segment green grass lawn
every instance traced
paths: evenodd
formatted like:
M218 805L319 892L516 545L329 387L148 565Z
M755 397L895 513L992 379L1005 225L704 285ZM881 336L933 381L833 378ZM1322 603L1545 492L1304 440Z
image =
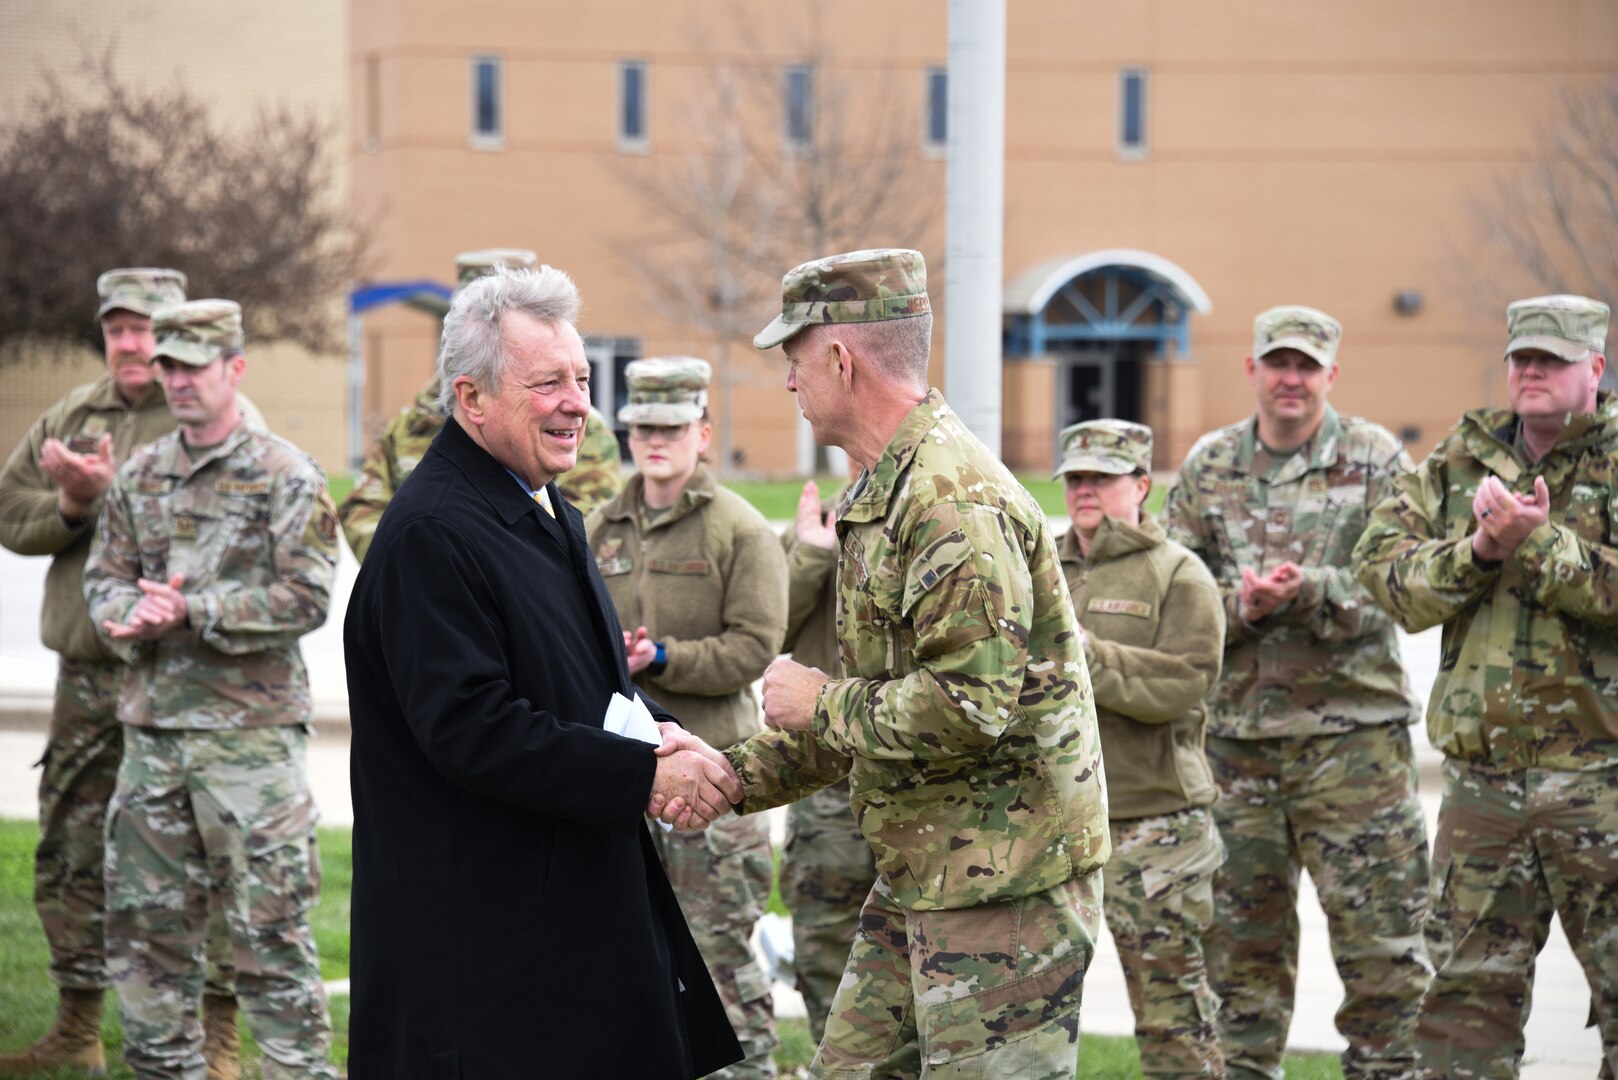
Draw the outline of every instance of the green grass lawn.
M57 996L47 974L47 951L32 905L32 859L38 833L34 822L0 820L0 1052L24 1048L48 1028ZM352 866L349 829L321 827L319 834L323 872L322 897L312 919L325 979L343 978L348 974L350 896ZM1134 1039L1087 1036L1082 1040L1078 1076L1089 1078L1133 1078L1141 1076ZM784 1018L779 1025L781 1044L775 1058L783 1071L808 1065L814 1053L806 1021ZM1291 1080L1339 1080L1342 1074L1335 1057L1288 1057L1285 1074ZM342 1063L347 1058L348 998L335 996L331 1002L335 1061ZM111 1062L119 1062L121 1039L115 995L109 995L102 1031ZM251 1080L259 1079L258 1051L244 1032L244 1075ZM109 1077L126 1079L132 1075L120 1062L109 1068ZM786 914L778 890L772 890L770 910Z

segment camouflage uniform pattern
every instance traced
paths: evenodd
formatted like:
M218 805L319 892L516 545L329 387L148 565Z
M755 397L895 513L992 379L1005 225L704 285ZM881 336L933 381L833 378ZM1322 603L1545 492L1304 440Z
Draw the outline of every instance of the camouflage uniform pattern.
M108 641L131 667L118 708L124 724L188 730L228 729L307 722L311 711L307 674L297 639L325 622L335 570L338 527L323 473L313 460L287 441L237 425L224 442L194 457L177 431L141 449L124 466L110 489L86 571L85 588L93 621L124 623L141 595L136 580L168 581L172 574L184 574L183 592L189 607L189 627L156 641Z
M1059 436L1062 456L1053 478L1060 479L1070 472L1088 472L1119 475L1150 469L1153 441L1151 429L1145 425L1119 420L1108 419L1082 422L1063 429Z
M303 767L310 692L297 638L325 620L337 553L337 521L320 467L290 443L239 424L222 443L194 456L176 431L134 453L109 490L84 579L93 620L124 623L137 600L137 578L161 581L182 573L190 624L155 641L109 642L130 664L118 706L127 744L107 822L108 952L125 1017L126 1057L141 1075L202 1077L202 1031L194 1011L202 985L201 953L210 884L219 894L237 966L237 996L255 1038L266 1053L266 1077L329 1077L330 1028L307 913L318 891L314 810Z
M706 410L711 368L707 362L697 358L681 357L661 357L630 362L624 371L630 400L618 410L618 421L628 424L661 425L670 426L687 424L701 420Z
M810 732L767 731L726 752L743 781L745 812L793 801L848 774L855 817L874 851L880 877L833 1008L821 1053L843 1073L869 1046L844 1002L911 1000L910 963L899 964L907 929L918 973L953 961L924 955L928 927L961 925L1027 904L1070 908L1048 897L1091 894L1110 847L1099 735L1077 627L1046 517L1019 483L970 432L934 389L906 417L873 471L865 473L839 506L838 614L843 675L820 691ZM999 1069L1001 1060L1031 1053L1052 1070L1072 1072L1077 1051L1078 984L1088 963L1095 925L1070 912L1067 929L1082 936L1023 951L1016 961L1042 970L1003 996L971 994L950 977L953 1021L929 1021L921 1042L951 1053L950 1069ZM1033 1032L1008 1044L999 1023L1033 1024ZM872 952L867 933L875 925L886 960ZM1003 971L974 985L998 985L1012 975ZM883 1005L859 1012L875 1025Z
M132 403L123 400L111 373L75 388L44 412L18 444L0 471L0 544L18 554L51 556L41 614L41 641L60 656L49 738L40 765L40 842L36 852L34 897L51 954L51 978L64 989L99 989L107 986L103 880L105 807L115 785L123 734L116 718L116 700L125 673L121 660L95 633L84 598L83 571L103 503L98 497L79 522L70 524L59 515L56 480L40 467L44 441L56 438L77 454L93 453L102 437L109 436L115 461L126 461L134 450L175 429L161 387L153 381ZM99 317L120 309L148 316L158 308L184 299L185 274L159 267L110 270L98 279ZM223 936L210 939L209 994L230 995L233 977ZM263 430L263 419L244 394L236 402L250 425Z
M777 1075L773 1054L778 1042L770 983L750 944L751 932L768 904L775 863L766 819L727 815L699 834L652 830L655 846L744 1053L744 1060L709 1075L716 1080L769 1080Z
M1328 916L1334 957L1347 993L1336 1022L1349 1046L1342 1059L1346 1077L1406 1076L1414 1056L1411 1035L1418 1004L1431 973L1420 932L1427 899L1428 855L1407 725L1415 713L1392 622L1353 577L1349 558L1371 508L1385 496L1408 457L1385 428L1328 409L1314 438L1290 457L1276 460L1259 444L1253 418L1203 437L1192 450L1164 506L1171 536L1204 558L1224 595L1227 629L1223 674L1209 701L1208 752L1221 797L1213 809L1229 858L1215 885L1215 921L1205 943L1214 990L1223 999L1219 1033L1231 1075L1279 1077L1297 970L1296 887L1300 867L1308 867ZM1293 601L1255 626L1241 617L1239 601L1241 567L1263 573L1287 560L1301 567L1303 586Z
M206 890L218 890L238 964L237 996L263 1056L266 1079L336 1077L330 1062L331 1028L308 914L319 896L320 872L315 833L316 809L306 781L306 728L297 724L240 730L200 731L128 727L124 762L109 811L108 924L112 971L122 1003L125 1058L138 1075L204 1080L203 1033L196 1007L203 989L202 954L208 916Z
M441 386L436 376L420 391L414 401L388 423L362 464L360 475L339 510L344 536L358 560L363 561L380 518L399 486L416 466L447 419L438 404ZM624 482L618 441L602 414L591 408L579 446L575 467L556 479L564 497L586 516L621 492Z
M1313 308L1296 305L1283 305L1263 312L1255 318L1253 355L1256 359L1281 349L1294 349L1309 356L1326 368L1336 365L1342 330L1340 323L1330 315Z
M1225 1065L1215 1023L1220 1001L1211 988L1202 944L1213 918L1213 879L1226 854L1209 810L1198 807L1156 816L1111 823L1113 853L1104 869L1103 908L1108 929L1113 935L1125 973L1143 1076L1225 1076Z
M850 787L846 778L789 805L786 841L780 864L780 889L792 916L796 986L804 998L811 1034L817 1045L823 1038L827 1013L841 979L859 924L861 907L877 875L872 850L861 833L850 806ZM794 529L782 537L788 560L789 594L787 635L783 647L797 662L841 676L836 621L836 551L800 542ZM834 509L834 500L822 503L822 515Z
M1425 1075L1515 1076L1534 963L1554 907L1589 978L1607 1058L1618 1065L1618 869L1610 839L1618 825L1618 464L1618 399L1603 391L1592 414L1572 414L1559 441L1535 464L1516 450L1518 421L1507 409L1469 411L1417 470L1398 478L1393 495L1376 509L1355 554L1362 582L1412 631L1442 624L1441 663L1426 717L1432 743L1446 754L1446 782L1435 845L1435 901L1427 938L1439 970L1421 1012L1416 1044ZM1479 563L1472 552L1473 496L1490 474L1518 493L1532 492L1535 477L1544 477L1550 494L1550 514L1502 564Z
M961 1080L1003 1076L1031 1080L1070 1080L1075 1074L1083 980L1094 954L1100 920L1100 875L1077 876L1046 890L966 908L917 911L900 906L882 878L876 881L864 907L846 974L827 1019L826 1034L809 1071L814 1080Z
M1610 314L1610 305L1585 297L1570 295L1552 295L1512 302L1507 309L1508 344L1504 355L1509 358L1516 351L1536 350L1548 352L1572 364L1606 352L1606 338Z
M790 270L783 278L782 313L754 337L755 346L762 350L777 346L810 325L822 323L859 323L920 316L931 311L926 285L926 269L921 253L906 249L871 249L812 260Z

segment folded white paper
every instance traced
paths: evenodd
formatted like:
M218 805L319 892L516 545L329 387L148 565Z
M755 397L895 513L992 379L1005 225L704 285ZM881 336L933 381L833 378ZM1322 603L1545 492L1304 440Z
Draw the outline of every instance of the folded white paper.
M615 692L609 701L603 726L609 732L657 746L662 744L662 738L656 722L640 697L629 698ZM665 831L670 831L673 827L666 822L658 821L659 826Z

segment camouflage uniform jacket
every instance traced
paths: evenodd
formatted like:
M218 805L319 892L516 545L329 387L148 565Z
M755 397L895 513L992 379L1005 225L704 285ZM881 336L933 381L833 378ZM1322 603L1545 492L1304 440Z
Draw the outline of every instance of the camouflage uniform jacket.
M787 567L776 533L758 511L738 495L720 486L700 464L674 506L656 524L645 525L642 506L643 477L633 476L623 493L591 515L586 526L590 544L623 628L646 627L650 636L666 646L666 668L657 676L643 670L634 680L688 728L714 747L726 747L759 731L762 725L752 685L780 651L786 621Z
M1225 631L1223 609L1217 586L1203 563L1183 547L1165 539L1161 528L1149 514L1143 514L1138 528L1108 516L1096 531L1088 560L1083 556L1075 530L1067 532L1058 549L1079 622L1087 632L1086 651L1104 753L1110 816L1115 821L1167 814L1214 803L1218 794L1204 750L1205 696L1218 680Z
M1074 613L1045 514L1005 467L977 440L934 390L909 413L875 467L845 496L839 514L839 627L843 670L819 693L811 732L766 732L727 753L743 781L746 812L790 802L849 774L855 816L898 903L912 910L963 908L1037 893L1100 867L1110 850L1100 739Z
M124 465L110 489L86 570L85 593L95 625L126 622L140 596L137 579L167 581L172 574L184 574L181 590L188 603L188 624L155 641L108 642L131 668L117 709L122 723L162 728L204 730L306 723L310 714L309 685L298 639L326 619L338 548L336 516L322 471L313 460L286 440L238 425L222 443L193 460L177 430L140 450Z
M788 611L786 636L782 647L796 662L841 676L836 614L837 594L837 551L799 542L795 529L789 529L781 536L788 563ZM834 501L822 503L822 514L836 505Z
M1397 438L1373 422L1339 415L1329 407L1315 437L1271 473L1268 455L1258 446L1255 418L1206 434L1190 451L1163 509L1167 534L1202 558L1219 584L1226 614L1226 649L1221 678L1210 698L1209 733L1222 737L1252 739L1339 733L1377 724L1409 724L1418 712L1401 662L1394 623L1355 580L1349 559L1370 511L1391 489L1393 477L1410 463ZM1304 581L1295 599L1256 625L1241 618L1238 597L1243 566L1264 574L1288 560L1300 566Z
M103 500L98 498L88 509L82 523L70 527L59 514L57 483L41 469L40 460L44 440L55 437L76 453L92 453L103 434L111 434L114 459L124 463L136 449L176 429L162 389L156 382L149 384L133 404L125 403L110 372L89 383L79 386L55 403L31 426L0 472L0 544L17 554L53 556L46 578L41 616L41 637L46 647L71 660L105 663L119 659L97 635L84 602L83 575ZM251 423L262 430L265 422L245 396L238 395L238 406Z
M1360 579L1410 632L1443 623L1441 659L1427 712L1432 744L1452 757L1504 768L1593 769L1618 765L1618 399L1602 392L1596 414L1574 414L1561 438L1537 464L1527 464L1513 449L1517 421L1508 409L1470 411L1417 469L1399 478L1391 496L1376 508L1354 555ZM1479 564L1472 552L1473 498L1482 481L1492 474L1517 493L1532 493L1535 476L1543 476L1550 492L1550 516L1500 565Z
M339 509L343 532L357 560L363 561L381 516L400 485L419 462L448 417L439 408L440 381L435 377L385 428L363 463L359 478ZM579 446L575 467L556 480L565 498L585 516L623 490L623 476L617 439L599 412L591 408Z

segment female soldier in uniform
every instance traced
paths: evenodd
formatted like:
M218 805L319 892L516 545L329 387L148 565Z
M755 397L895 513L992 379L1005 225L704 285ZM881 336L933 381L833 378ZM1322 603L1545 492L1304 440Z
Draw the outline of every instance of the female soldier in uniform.
M701 462L713 434L705 408L710 366L700 359L664 358L632 362L627 369L629 401L617 414L629 426L630 448L637 470L621 494L589 516L588 539L624 628L631 674L642 688L712 746L722 750L763 728L751 685L781 650L787 615L787 566L780 542L770 525L749 503L718 484ZM665 867L747 1057L715 1076L743 1080L775 1077L772 1053L777 1041L768 983L750 948L750 935L769 898L773 863L766 818L727 815L702 833L653 832Z
M1144 1075L1225 1075L1214 1023L1217 1002L1209 986L1200 939L1211 919L1213 877L1225 854L1209 810L1217 792L1203 750L1204 696L1218 679L1225 633L1223 610L1215 583L1200 558L1165 537L1160 527L1141 507L1150 488L1151 430L1141 425L1109 419L1073 425L1062 433L1063 459L1056 475L1063 477L1072 528L1059 546L1064 572L1083 632L1103 747L1113 852L1104 870L1103 910L1124 966Z

